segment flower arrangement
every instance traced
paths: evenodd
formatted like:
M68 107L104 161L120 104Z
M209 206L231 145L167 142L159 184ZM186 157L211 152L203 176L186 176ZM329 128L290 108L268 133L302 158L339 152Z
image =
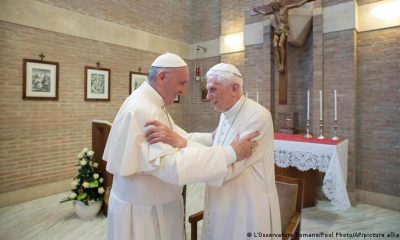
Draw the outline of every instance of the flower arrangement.
M82 201L85 205L89 205L89 201L103 201L103 196L105 191L102 185L103 179L98 172L98 163L93 162L93 158L94 152L85 147L77 156L78 160L77 166L79 166L76 176L71 183L71 192L70 196L60 202L67 202L65 201L75 200Z

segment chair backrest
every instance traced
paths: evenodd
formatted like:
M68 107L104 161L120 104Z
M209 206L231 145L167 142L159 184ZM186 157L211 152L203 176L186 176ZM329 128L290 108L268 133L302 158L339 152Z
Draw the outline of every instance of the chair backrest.
M113 178L112 174L106 171L106 162L102 158L104 151L105 146L107 142L108 136L111 129L112 124L106 121L102 120L92 120L92 150L96 153L93 157L95 162L99 163L99 171L102 176L104 180L103 185L106 191L104 197L104 203L102 209L102 211L107 217L108 198L111 188L112 182L112 178Z
M282 231L285 232L285 230L289 224L292 217L295 213L301 214L302 203L303 197L303 184L301 179L278 175L276 175L275 180L276 180L276 184L280 207L281 219Z

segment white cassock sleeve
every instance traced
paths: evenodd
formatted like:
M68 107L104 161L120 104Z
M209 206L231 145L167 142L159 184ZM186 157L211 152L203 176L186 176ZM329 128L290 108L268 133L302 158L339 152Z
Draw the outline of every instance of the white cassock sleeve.
M249 121L246 122L245 126L241 127L240 134L241 137L244 137L256 131L260 131L260 135L253 139L258 143L253 154L248 158L242 161L237 161L228 167L228 170L226 175L224 181L226 181L239 175L242 171L251 166L258 161L262 160L267 151L273 151L273 128L272 119L270 113L266 111L261 113L261 111L255 113L249 117Z
M226 174L227 166L225 158L225 151L223 147L213 147L197 146L195 147L189 147L178 150L171 154L166 155L160 158L160 164L156 171L151 172L151 174L164 181L176 185L181 185L199 182L205 182L216 187L221 186L223 182L223 178Z
M196 143L199 143L205 146L212 146L213 140L212 133L188 133L177 125L174 126L174 131L177 132L177 133L188 141L187 146L189 147L196 146Z

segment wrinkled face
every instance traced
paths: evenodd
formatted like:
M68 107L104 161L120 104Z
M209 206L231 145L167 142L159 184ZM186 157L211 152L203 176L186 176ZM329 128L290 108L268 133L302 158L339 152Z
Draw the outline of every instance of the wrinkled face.
M227 82L220 81L216 78L212 78L207 80L207 86L206 84L207 92L207 100L211 102L214 106L214 110L220 112L224 112L230 109L235 103L237 99L238 94L237 91L237 84L235 84Z
M164 98L165 103L168 105L173 104L174 101L177 95L182 94L184 93L186 86L187 81L188 83L189 77L189 72L188 67L180 67L178 68L171 68L165 71L162 71L159 76L162 81L161 82L162 87L160 95Z

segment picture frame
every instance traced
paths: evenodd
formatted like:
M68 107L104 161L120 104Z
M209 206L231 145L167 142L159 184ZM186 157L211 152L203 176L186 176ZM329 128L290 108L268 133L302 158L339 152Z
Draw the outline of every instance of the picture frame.
M54 62L31 59L25 59L24 57L23 62L23 96L22 96L24 100L58 100L58 91L59 69L59 62Z
M143 82L147 80L147 75L146 73L130 71L129 90L129 94L130 94L140 86Z
M206 81L202 81L201 84L201 101L204 102L208 102L207 97L207 93L208 91L206 87Z
M174 98L174 103L179 103L180 101L180 95L177 95L175 99Z
M85 94L85 101L110 101L111 95L110 97L111 89L111 70L106 68L101 68L95 67L85 66L85 90L84 88Z

